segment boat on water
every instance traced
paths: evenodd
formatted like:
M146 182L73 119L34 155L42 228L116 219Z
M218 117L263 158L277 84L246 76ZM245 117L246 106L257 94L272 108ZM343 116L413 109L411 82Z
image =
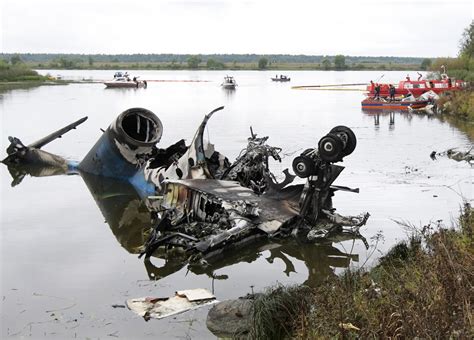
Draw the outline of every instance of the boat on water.
M430 100L426 99L401 100L397 99L392 101L381 98L382 99L376 99L368 97L364 99L361 103L362 109L367 110L401 110L420 109L426 107L430 102Z
M224 88L227 89L235 89L237 85L237 84L235 80L232 76L225 76L224 78L224 82L220 85Z
M399 81L398 86L395 86L395 96L406 96L411 94L417 97L428 91L432 91L438 94L448 91L456 91L467 87L467 83L462 80L458 80L451 78L445 73L443 73L440 80L423 80L420 73L417 80L412 80L408 74L405 80ZM376 93L376 87L380 86L380 91L379 93L381 97L388 97L389 95L390 84L386 83L375 83L372 81L366 88L368 96L374 97Z
M136 77L130 78L130 77L127 72L124 73L120 72L116 72L114 75L114 79L110 81L104 82L104 85L108 88L146 88L147 84L146 80L142 81L138 80L138 77Z
M276 75L276 76L271 78L272 81L281 82L286 82L291 80L291 78L286 76L287 75Z

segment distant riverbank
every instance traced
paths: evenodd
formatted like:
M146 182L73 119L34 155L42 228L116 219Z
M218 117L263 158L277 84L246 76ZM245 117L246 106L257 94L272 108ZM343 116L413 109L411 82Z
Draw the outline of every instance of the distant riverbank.
M280 54L270 55L244 54L200 54L196 55L184 54L119 54L115 55L97 54L37 54L24 53L20 54L0 54L0 58L7 60L16 59L26 63L30 68L39 69L90 69L97 70L101 69L112 70L240 70L336 70L340 71L349 70L405 70L409 71L416 70L426 70L431 63L431 59L414 57L382 57L333 55L335 56L313 55L284 55Z
M41 75L30 67L19 60L8 63L0 60L0 92L2 92L14 89L23 89L46 85L64 85L70 83L70 81L59 80L47 75Z
M95 63L92 65L85 63L78 63L73 66L65 67L61 65L39 64L29 63L29 66L38 69L60 69L79 70L83 69L94 70L211 70L265 70L284 71L299 70L308 71L312 70L329 71L368 71L372 70L403 71L413 71L420 70L420 66L415 64L390 64L368 63L362 64L346 65L342 68L331 66L325 66L319 63L272 63L264 68L260 68L257 63L233 63L220 63L216 65L212 64L210 66L205 63L200 64L195 67L191 67L186 63L182 62L178 63L165 63L161 62L153 63L121 62L115 63Z

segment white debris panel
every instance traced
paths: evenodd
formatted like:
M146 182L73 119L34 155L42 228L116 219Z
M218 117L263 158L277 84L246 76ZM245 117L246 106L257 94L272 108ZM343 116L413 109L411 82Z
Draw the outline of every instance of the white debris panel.
M132 311L148 320L151 318L160 319L201 307L219 302L214 295L207 290L199 288L199 289L184 290L176 292L175 296L171 297L147 297L128 299L126 302L127 307Z

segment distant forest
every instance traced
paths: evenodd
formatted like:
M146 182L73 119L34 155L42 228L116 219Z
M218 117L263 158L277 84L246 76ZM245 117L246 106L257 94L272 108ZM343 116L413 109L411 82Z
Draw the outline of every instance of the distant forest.
M112 55L104 54L39 54L23 53L19 54L3 53L0 57L0 62L14 64L12 63L20 62L34 69L102 69L115 70L120 69L183 70L187 69L200 70L222 70L226 69L233 70L411 70L426 69L431 63L431 59L411 57L389 57L351 56L337 55L333 56L317 55L300 55L278 54L263 55L253 54L202 54L198 55L186 54L116 54Z
M253 54L148 54L54 54L10 53L2 53L0 57L7 60L14 56L19 56L24 62L39 63L47 63L56 59L65 58L82 62L87 63L91 60L102 63L109 62L140 63L169 63L173 62L178 63L188 62L189 58L197 56L204 62L210 59L217 60L224 63L255 63L262 57L267 58L270 62L279 63L320 63L325 59L334 60L335 56L315 55L300 55L278 54L261 55ZM366 56L345 56L345 61L350 64L361 63L369 63L420 64L424 58L414 57L406 57L380 56L376 57Z

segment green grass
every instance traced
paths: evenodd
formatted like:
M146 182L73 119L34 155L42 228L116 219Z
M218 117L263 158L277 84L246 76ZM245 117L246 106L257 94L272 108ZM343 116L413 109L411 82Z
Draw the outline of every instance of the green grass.
M253 329L251 334L263 339L328 339L370 339L381 338L466 339L474 337L474 317L473 313L474 299L474 211L467 202L462 210L457 229L447 228L437 224L429 224L420 229L406 225L413 233L412 237L396 246L370 271L362 269L345 271L341 276L330 278L318 287L302 294L281 294L272 302L272 291L264 298L259 298L264 302L257 308L263 312L254 313Z
M0 60L0 82L15 82L34 81L34 82L47 80L47 78L38 74L38 73L25 64L24 63L10 64Z
M472 88L461 91L443 93L437 103L442 112L451 116L457 119L471 123L474 123L474 90Z
M257 294L253 304L252 325L248 338L255 339L282 339L290 337L298 327L299 316L309 312L312 297L310 288L305 286L291 286L287 287L281 286L276 286L268 289L264 294Z

